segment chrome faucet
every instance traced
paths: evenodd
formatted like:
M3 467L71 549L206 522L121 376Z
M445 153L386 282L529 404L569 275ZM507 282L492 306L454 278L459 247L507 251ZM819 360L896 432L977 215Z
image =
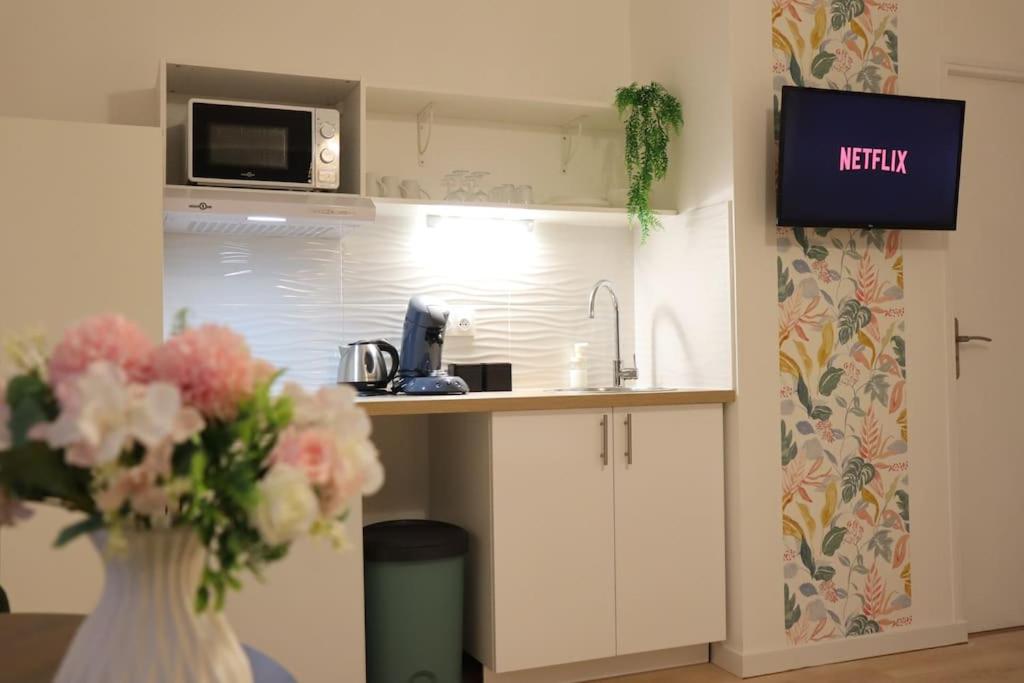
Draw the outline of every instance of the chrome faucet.
M589 296L589 318L594 320L596 296L601 288L606 288L611 297L614 309L615 319L615 359L613 363L613 382L615 387L621 387L624 380L636 380L638 376L635 355L633 360L634 368L624 368L621 357L620 334L620 316L618 299L611 282L605 278L597 282L592 289Z

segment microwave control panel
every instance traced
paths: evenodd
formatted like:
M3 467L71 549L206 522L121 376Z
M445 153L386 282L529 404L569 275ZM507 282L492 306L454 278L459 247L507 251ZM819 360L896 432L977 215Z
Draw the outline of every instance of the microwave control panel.
M313 172L312 183L314 188L318 190L337 190L340 184L340 115L338 111L333 109L315 109L314 143L315 155L313 161Z

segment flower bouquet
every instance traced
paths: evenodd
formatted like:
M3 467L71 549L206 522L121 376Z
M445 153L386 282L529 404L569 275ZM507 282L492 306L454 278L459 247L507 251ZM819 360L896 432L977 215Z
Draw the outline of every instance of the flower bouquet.
M222 326L181 327L163 344L155 345L136 326L118 315L91 318L69 329L46 358L37 340L21 341L10 348L19 374L0 382L0 524L14 524L30 514L25 501L52 502L84 515L57 537L57 546L89 532L104 558L108 572L99 606L82 625L63 663L57 681L172 680L164 671L177 671L173 678L198 682L252 680L247 660L220 611L228 589L239 589L244 571L258 576L267 563L284 558L292 542L303 535L320 536L339 546L344 543L343 522L351 501L380 487L384 475L370 437L370 421L348 387L330 387L310 394L295 384L285 384L277 394L270 390L280 373L266 362L253 358L242 337Z

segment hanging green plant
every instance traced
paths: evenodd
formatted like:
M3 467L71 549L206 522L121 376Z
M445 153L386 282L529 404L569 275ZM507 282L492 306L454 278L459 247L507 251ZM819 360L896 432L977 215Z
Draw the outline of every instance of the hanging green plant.
M621 117L628 112L625 122L625 156L626 170L629 183L627 210L631 225L635 222L641 227L641 244L646 242L652 230L661 229L661 223L650 207L649 196L653 181L664 179L668 169L668 145L670 131L678 134L683 123L681 102L656 81L644 86L634 82L630 86L616 89L615 105Z

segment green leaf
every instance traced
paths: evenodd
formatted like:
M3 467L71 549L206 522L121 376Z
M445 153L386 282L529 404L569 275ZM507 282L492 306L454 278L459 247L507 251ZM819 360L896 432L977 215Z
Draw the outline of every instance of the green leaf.
M823 565L818 567L813 576L814 579L820 581L827 581L833 578L836 574L836 570L830 566Z
M830 71L836 59L836 55L827 51L823 51L814 57L811 67L812 75L816 78L821 79Z
M11 443L17 446L26 443L28 431L36 424L54 420L60 411L52 390L40 376L38 370L34 369L27 373L13 377L8 382L6 393L6 402L11 412L8 426L11 434Z
M784 421L780 421L781 431L782 466L785 466L796 457L798 450L793 438L793 434L791 430L787 430L786 425Z
M100 530L104 527L104 520L102 515L90 515L90 516L61 530L57 538L54 543L55 547L61 547L83 534L89 533Z
M188 316L189 312L188 308L182 307L174 313L171 329L171 335L176 336L185 331L188 327Z
M879 92L879 88L881 81L881 75L877 66L873 65L866 65L858 72L855 80L858 84L862 85L864 90L868 92Z
M886 40L886 49L895 69L897 67L898 59L898 42L897 35L891 29L885 31L884 35Z
M845 503L852 501L859 493L861 489L874 479L876 471L874 466L859 457L853 457L847 463L844 469L841 480L842 486L842 498Z
M794 237L806 255L809 245L805 229L800 227L793 228Z
M801 613L799 605L796 602L796 595L790 593L788 584L784 584L784 604L785 626L787 630L799 621Z
M790 74L793 84L797 86L803 86L805 85L800 66L796 58L796 56L791 54L790 58L789 69Z
M783 263L781 257L777 257L778 283L778 302L782 303L794 294L795 288L794 284L790 276L789 269L783 267Z
M874 374L864 387L864 392L869 395L872 400L874 400L883 406L888 406L890 385L885 374Z
M831 0L831 26L834 31L839 31L848 22L865 11L865 4L864 0Z
M845 527L832 526L825 535L822 542L822 553L826 556L832 556L841 546L847 531Z
M806 537L801 538L800 555L802 562L810 574L814 575L816 568L813 553L809 545L806 540Z
M909 493L902 489L896 491L895 495L900 516L909 530L910 521L909 498Z
M823 396L830 396L838 386L844 374L844 369L833 367L828 367L823 373L818 384L818 391Z
M92 513L96 509L90 493L91 470L69 466L64 461L63 453L52 450L42 442L30 441L14 447L0 456L0 483L17 498L28 501L43 501L58 499L72 509Z
M901 336L895 335L892 340L896 360L900 367L903 377L906 378L906 346L905 341Z
M866 549L873 551L876 557L881 556L888 562L892 563L893 545L893 540L890 534L890 530L884 528L877 531L870 539Z
M826 420L830 418L832 414L832 409L825 405L819 405L814 407L810 414L810 418L817 420Z
M811 415L813 411L813 404L810 397L809 390L801 374L797 379L797 395L801 404L809 415Z
M810 258L819 261L825 260L828 256L828 251L826 247L819 245L813 245L807 250L806 255Z
M864 306L854 299L849 299L843 305L840 312L838 320L838 337L840 344L846 344L852 339L860 329L870 323L872 316L870 309Z
M853 636L877 633L881 630L880 625L875 621L870 619L864 615L859 614L850 618L847 623L846 636Z

